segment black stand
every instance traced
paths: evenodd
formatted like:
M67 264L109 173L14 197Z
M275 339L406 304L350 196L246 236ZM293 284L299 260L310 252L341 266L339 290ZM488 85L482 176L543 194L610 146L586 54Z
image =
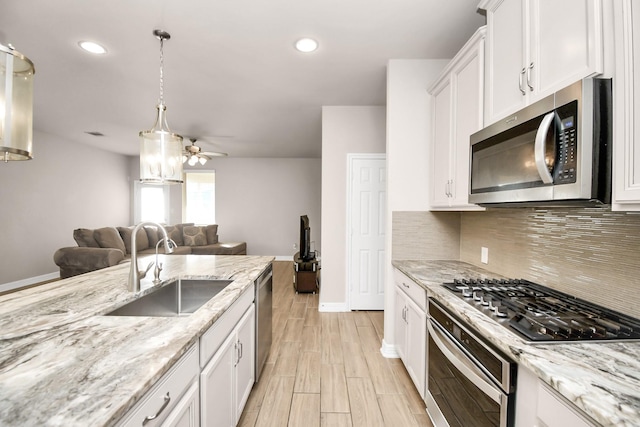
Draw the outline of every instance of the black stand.
M296 293L301 292L311 292L315 294L319 287L319 263L317 259L307 261L303 261L300 257L299 251L294 256L294 283L293 283Z

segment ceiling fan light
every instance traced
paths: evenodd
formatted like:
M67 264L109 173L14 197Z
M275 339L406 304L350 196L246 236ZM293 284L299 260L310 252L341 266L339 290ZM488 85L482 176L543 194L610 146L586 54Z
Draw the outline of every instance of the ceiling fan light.
M190 166L194 166L198 161L198 158L195 156L191 156L188 161L188 163Z
M199 162L202 166L203 165L207 162L207 159L203 157L199 157Z

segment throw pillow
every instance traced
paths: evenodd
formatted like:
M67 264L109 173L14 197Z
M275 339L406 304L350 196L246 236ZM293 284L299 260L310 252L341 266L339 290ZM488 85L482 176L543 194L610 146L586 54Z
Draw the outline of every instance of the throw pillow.
M125 246L127 255L131 253L131 239L134 226L129 227L116 227L121 236ZM136 247L137 251L140 251L149 248L149 242L146 231L142 228L138 230L136 237Z
M170 239L172 239L178 246L182 246L184 245L182 229L174 225L169 225L165 226L165 228ZM159 239L162 238L162 233L159 233Z
M94 237L100 247L105 248L113 248L120 249L123 253L127 253L126 248L124 242L117 229L113 227L105 227L94 230Z
M146 231L150 249L151 248L155 248L162 235L155 226L144 226L145 231Z
M94 230L90 229L82 228L73 230L73 237L79 247L92 247L99 248L100 246L94 237Z
M207 244L213 244L218 243L218 238L217 231L218 225L214 224L212 225L206 225L205 229Z
M197 226L184 226L183 229L184 244L187 246L203 246L207 244L207 238L203 227Z

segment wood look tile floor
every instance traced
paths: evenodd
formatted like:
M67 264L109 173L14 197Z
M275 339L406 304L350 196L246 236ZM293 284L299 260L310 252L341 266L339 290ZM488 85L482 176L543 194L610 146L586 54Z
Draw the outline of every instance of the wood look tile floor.
M386 359L380 353L383 331L383 311L335 313L318 313L318 294L296 294L293 288L293 262L275 261L274 267L273 324L273 342L271 351L258 383L253 388L239 423L243 427L281 426L310 427L350 426L355 427L390 426L432 426L425 410L425 405L399 359Z

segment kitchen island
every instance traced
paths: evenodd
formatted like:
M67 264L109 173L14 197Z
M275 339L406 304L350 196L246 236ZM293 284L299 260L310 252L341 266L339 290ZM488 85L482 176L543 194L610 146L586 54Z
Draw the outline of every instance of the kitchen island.
M248 256L163 255L162 285L174 279L226 279L234 281L191 315L179 317L150 317L104 316L109 312L152 291L150 278L143 280L140 293L132 293L127 288L129 264L123 264L17 292L0 296L0 426L52 425L69 426L107 426L116 424L242 294L272 261L274 257ZM153 257L140 257L140 265L146 265Z
M441 286L455 278L494 278L496 274L463 262L455 261L393 261L393 266L427 290L428 294L478 331L483 337L516 361L521 366L532 372L541 380L602 426L640 426L640 360L640 342L580 342L541 344L531 344L497 323Z

